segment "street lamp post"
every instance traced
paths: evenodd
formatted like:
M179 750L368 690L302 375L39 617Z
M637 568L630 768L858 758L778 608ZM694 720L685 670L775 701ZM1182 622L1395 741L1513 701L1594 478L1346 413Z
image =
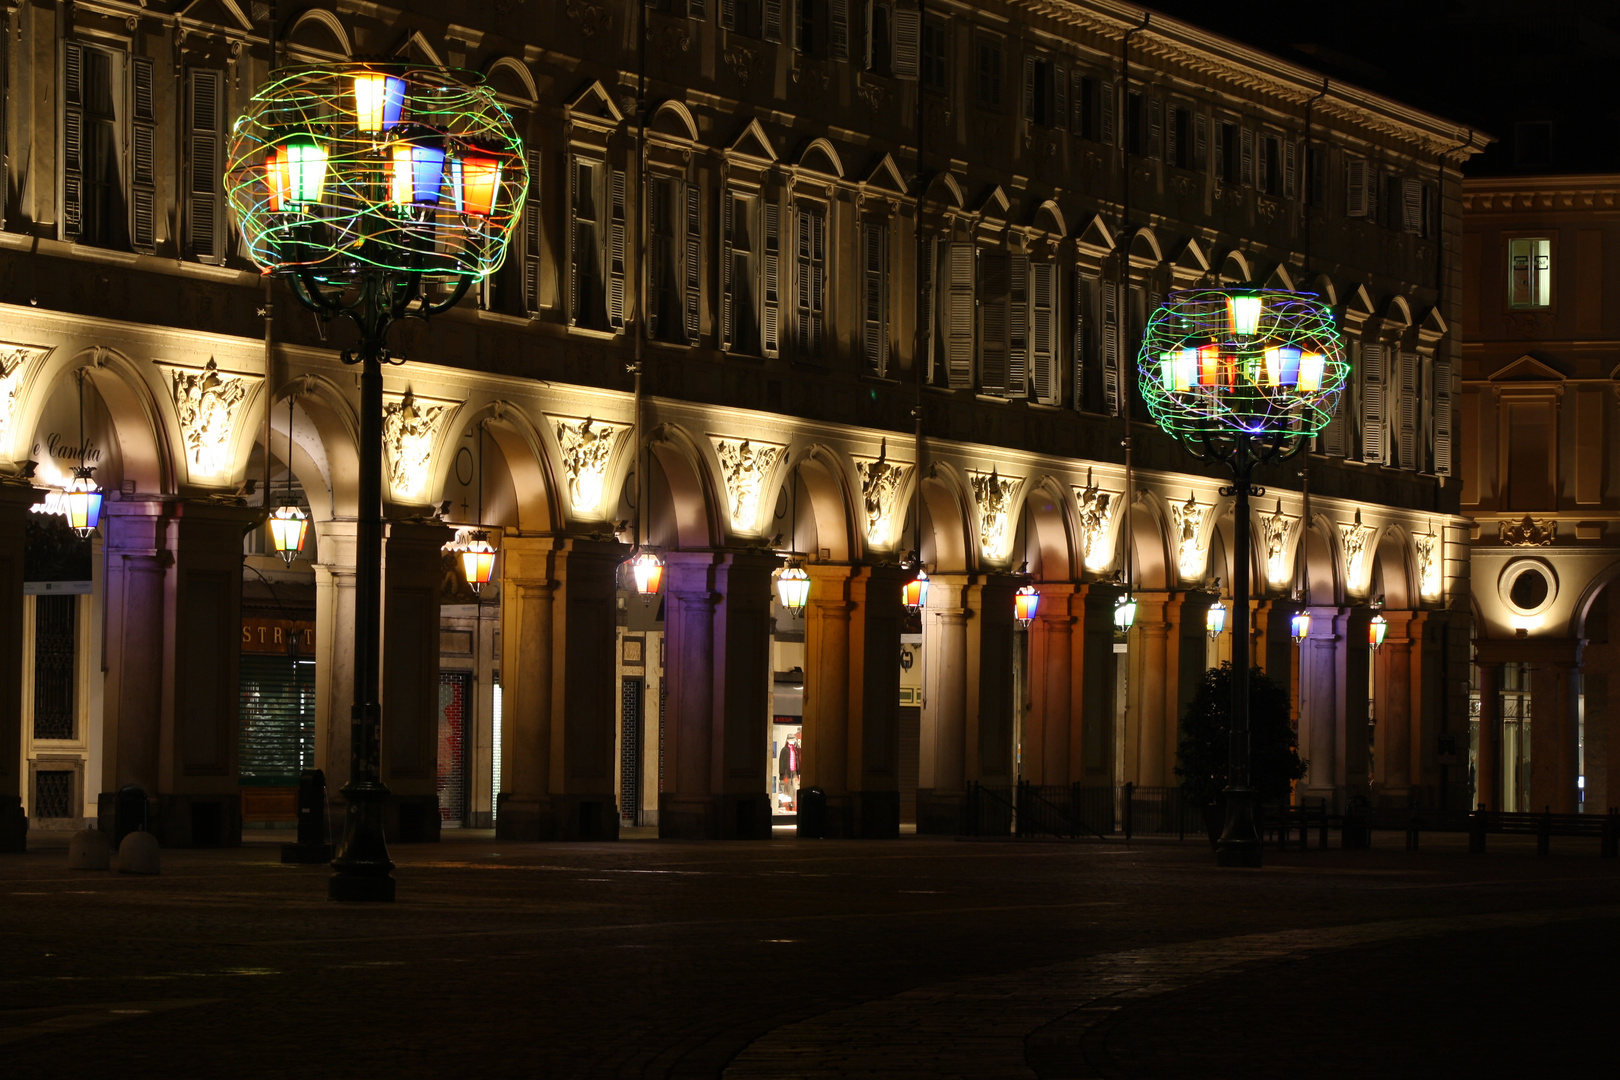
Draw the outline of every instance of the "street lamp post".
M388 792L381 778L379 681L382 536L383 363L402 363L387 350L387 331L402 318L427 319L456 305L471 285L498 269L529 182L522 147L510 118L477 74L398 63L339 63L277 69L253 98L233 129L226 186L253 259L265 273L286 278L296 298L324 321L344 317L355 325L360 343L341 358L360 367L359 453L351 761L344 840L328 887L331 899L391 901L396 893L381 823Z
M1330 420L1350 369L1330 313L1315 295L1268 289L1197 289L1172 292L1148 320L1138 361L1138 386L1152 419L1197 458L1226 466L1234 482L1221 493L1234 498L1231 731L1225 825L1216 849L1221 866L1260 866L1261 852L1251 783L1249 722L1251 497L1264 492L1252 482L1255 468L1297 454Z

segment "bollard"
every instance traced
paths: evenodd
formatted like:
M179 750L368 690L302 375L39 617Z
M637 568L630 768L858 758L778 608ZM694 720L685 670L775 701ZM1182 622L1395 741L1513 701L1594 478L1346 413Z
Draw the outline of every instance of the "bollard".
M119 847L118 858L118 871L127 874L158 875L160 870L159 846L156 839L151 833L144 831L134 831L125 836Z
M70 842L69 853L69 869L102 870L110 870L111 850L111 843L106 834L96 829L86 829L75 833Z
M826 834L827 800L825 791L817 786L801 790L798 794L797 817L797 837L802 838L824 838Z
M330 862L333 856L333 846L328 839L327 812L327 788L324 773L317 768L301 772L298 793L298 841L282 845L281 862L293 864L314 864Z
M1484 854L1486 845L1487 811L1482 804L1469 815L1469 854Z

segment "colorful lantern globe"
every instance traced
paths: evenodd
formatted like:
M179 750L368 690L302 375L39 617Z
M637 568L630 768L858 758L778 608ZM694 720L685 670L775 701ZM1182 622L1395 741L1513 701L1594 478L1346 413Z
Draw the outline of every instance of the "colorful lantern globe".
M1113 614L1114 627L1117 634L1121 636L1127 635L1133 625L1137 610L1137 604L1129 593L1122 595L1116 602Z
M660 592L664 570L664 563L655 552L643 548L629 560L631 575L636 591L642 598L645 604Z
M471 534L469 541L460 553L464 578L476 593L491 580L497 553L496 549L488 543L488 532L477 531Z
M1040 596L1033 585L1027 584L1016 591L1014 598L1015 606L1015 617L1021 626L1027 627L1037 616L1040 604Z
M289 502L284 504L274 511L267 523L273 548L289 566L302 552L309 525L307 515L298 505Z
M1308 611L1300 610L1293 615L1291 621L1291 633L1293 642L1297 645L1301 644L1309 635L1311 617Z
M453 207L457 212L486 218L492 212L500 185L501 173L500 161L494 157L477 153L471 153L452 159L451 166Z
M776 585L779 599L782 605L795 617L802 614L807 604L811 583L807 574L800 564L795 560L790 562L778 573Z
M425 284L457 285L482 280L501 266L527 192L529 178L523 146L511 118L478 73L407 64L332 63L279 68L251 100L232 131L224 185L253 261L266 272L297 277L307 285L345 284L368 267L406 274Z
M1369 644L1375 652L1381 647L1387 634L1388 622L1384 615L1380 612L1373 616L1369 623L1368 632Z
M1229 458L1231 446L1240 440L1281 445L1319 434L1331 419L1350 367L1330 310L1313 294L1267 289L1195 289L1172 292L1148 321L1139 358L1139 389L1155 423L1205 457Z
M93 478L94 469L81 466L73 468L73 477L64 488L63 501L68 523L81 537L88 537L98 526L103 497L101 490Z
M391 201L397 206L409 206L418 204L435 205L439 202L444 176L445 152L443 144L431 138L396 141L391 148L392 159L389 180Z
M917 615L926 604L929 581L927 573L919 566L915 577L902 587L902 602L910 614Z
M1214 640L1224 631L1227 613L1227 609L1219 600L1211 604L1206 617L1206 629L1209 637Z
M406 80L398 76L372 70L363 70L353 76L353 87L356 127L360 132L379 133L400 124L406 92Z

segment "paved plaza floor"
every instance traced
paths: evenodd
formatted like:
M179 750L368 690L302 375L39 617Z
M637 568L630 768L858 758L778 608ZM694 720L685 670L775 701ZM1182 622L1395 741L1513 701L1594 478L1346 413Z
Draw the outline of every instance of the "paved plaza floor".
M1549 858L1509 838L1472 857L1462 837L1423 837L1423 851L1407 852L1400 834L1377 834L1373 850L1267 851L1263 870L1221 870L1199 842L1043 843L937 840L690 843L637 838L610 844L521 844L468 833L435 845L395 846L397 904L345 906L325 900L327 868L280 865L276 846L263 840L225 851L165 851L159 877L68 870L64 841L38 835L29 854L0 856L0 1068L5 1077L721 1077L754 1080L806 1077L1535 1077L1615 1074L1620 961L1620 867L1591 840L1556 840Z

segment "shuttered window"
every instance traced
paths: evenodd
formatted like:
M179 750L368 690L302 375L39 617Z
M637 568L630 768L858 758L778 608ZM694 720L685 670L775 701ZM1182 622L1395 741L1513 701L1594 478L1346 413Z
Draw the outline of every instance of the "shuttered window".
M299 659L280 654L242 652L240 659L239 727L238 760L242 784L250 786L296 786L301 770L313 767L315 704L315 662L311 659Z
M1361 218L1369 216L1369 164L1366 159L1357 157L1347 157L1346 162L1346 216Z
M1031 368L1030 394L1041 404L1056 405L1061 403L1061 381L1057 364L1059 355L1056 311L1057 266L1049 260L1040 260L1031 265L1031 330L1030 334Z
M823 207L801 203L795 210L796 360L819 363L822 359L825 329L826 253L826 211Z
M848 59L850 38L849 31L849 0L827 0L829 20L829 43L828 56L833 59Z
M1385 439L1385 347L1379 344L1367 343L1362 347L1361 412L1362 460L1372 464L1386 462Z
M1006 392L1008 397L1023 397L1027 395L1030 343L1031 310L1030 299L1030 261L1027 255L1015 252L1009 259L1008 360Z
M761 321L762 352L768 357L776 357L780 350L781 292L780 207L773 195L768 195L763 199L764 243L764 260L762 284L763 298Z
M999 251L984 251L978 257L979 357L979 389L986 394L1005 395L1008 387L1008 351L1010 287L1010 255Z
M1146 152L1149 157L1159 159L1163 157L1164 142L1163 138L1164 118L1164 107L1162 102L1155 98L1148 101L1147 118L1147 141Z
M608 321L611 328L622 331L626 323L627 231L627 180L624 170L613 169L610 175L610 210L608 240Z
M733 191L727 194L723 203L722 244L721 348L749 355L758 355L759 341L756 299L756 263L754 229L758 197Z
M541 310L542 236L539 192L540 178L540 153L531 150L527 155L529 185L522 211L522 287L525 311L532 316L538 316Z
M603 277L600 259L599 179L602 168L601 163L573 159L570 171L570 279L569 302L570 324L581 328L600 329L605 321L605 308L602 295Z
M701 263L702 240L700 206L702 189L695 183L687 183L682 186L683 203L682 216L683 321L686 340L691 345L699 345L701 329L700 321L702 268Z
M1253 187L1255 183L1254 161L1255 155L1255 135L1252 129L1245 127L1241 129L1240 160L1240 183L1246 187Z
M973 354L975 323L974 285L975 281L975 250L969 242L956 241L945 244L945 264L943 271L945 282L944 311L946 338L945 345L947 384L954 389L971 389L973 385Z
M1095 320L1093 309L1095 301L1095 276L1088 276L1078 265L1074 270L1071 294L1072 373L1073 403L1075 409L1085 409L1093 405L1088 379L1088 365L1093 361L1093 348L1091 337Z
M888 290L888 227L886 222L878 220L863 221L861 235L862 283L861 287L863 372L881 378L888 376L889 357Z
M1107 414L1118 415L1121 407L1119 307L1117 283L1105 280L1102 284L1102 364L1104 407Z
M221 261L224 224L220 168L224 134L224 80L218 71L194 69L189 73L187 111L189 140L186 220L188 253L200 261L215 263Z
M131 169L130 204L130 235L132 249L146 253L154 252L156 242L156 108L153 64L149 59L136 57L131 60L131 77L133 96L130 157ZM193 131L190 163L191 171L188 193L194 193L199 184L196 168L199 152L207 172L200 182L207 184L209 199L218 187L218 86L211 101L193 101L204 110L202 116L192 109L191 124L212 120L214 126L200 147ZM211 240L216 231L214 205L211 201L206 214L207 238Z
M922 18L919 10L903 8L893 12L894 32L893 73L895 77L906 80L919 79L922 30Z
M127 55L73 42L63 42L62 177L61 238L105 247L122 248L130 246L130 193L124 166L125 125L135 126L129 115L126 88ZM146 85L151 86L149 66Z
M1433 412L1433 470L1437 476L1452 476L1452 441L1453 437L1452 420L1453 409L1452 386L1452 367L1449 361L1440 360L1435 363L1434 372L1435 387Z
M1415 470L1419 468L1418 453L1419 381L1419 355L1413 351L1401 350L1396 353L1399 362L1400 394L1398 418L1398 431L1399 467L1406 470Z
M648 277L650 296L648 334L654 340L676 343L684 341L681 295L682 291L678 251L678 204L680 200L680 181L665 177L650 179L648 203L649 266Z
M1116 118L1116 92L1113 84L1105 83L1100 87L1100 120L1099 129L1100 139L1103 144L1111 146L1115 144Z

